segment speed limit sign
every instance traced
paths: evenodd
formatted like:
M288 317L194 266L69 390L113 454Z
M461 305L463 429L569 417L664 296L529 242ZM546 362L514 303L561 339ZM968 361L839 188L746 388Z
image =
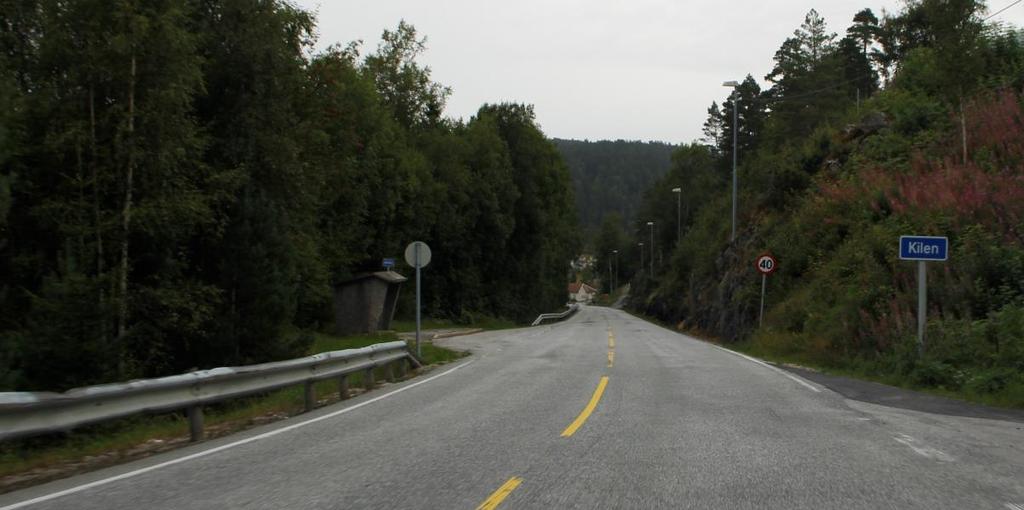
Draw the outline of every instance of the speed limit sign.
M777 268L777 262L775 258L769 254L763 254L757 258L755 266L758 271L765 275L768 275L774 272Z

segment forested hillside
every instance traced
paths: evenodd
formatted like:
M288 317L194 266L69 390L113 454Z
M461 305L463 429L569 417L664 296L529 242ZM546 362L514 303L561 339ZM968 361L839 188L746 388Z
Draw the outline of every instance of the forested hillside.
M577 209L582 227L591 233L597 230L606 214L617 212L625 223L633 222L644 193L655 180L667 173L674 146L662 142L617 141L587 141L556 139L554 141L571 172Z
M282 0L162 0L142 2L0 0L0 388L57 390L77 385L180 372L191 368L259 362L305 354L312 331L329 323L332 285L362 271L379 270L382 257L400 257L405 244L420 239L433 247L433 261L424 273L426 313L460 320L481 313L520 319L562 306L568 262L576 250L576 223L569 173L554 146L537 127L531 107L517 104L484 105L468 122L451 121L442 115L448 91L417 60L425 40L403 22L368 53L358 43L314 53L315 17Z
M739 87L739 215L736 239L730 241L732 99L713 104L705 124L706 140L677 150L670 173L652 187L641 213L657 222L657 244L672 247L670 263L635 278L632 308L730 342L743 342L753 351L783 359L848 370L971 395L986 400L1024 406L1024 117L1021 110L1024 81L1024 33L986 19L984 4L971 0L912 0L901 11L879 19L867 9L859 13L842 37L832 34L814 10L776 52L773 71L760 82L749 76ZM908 234L948 236L952 247L948 262L928 264L928 323L924 356L916 353L916 263L898 260L898 236ZM767 280L767 308L763 327L757 327L761 280L752 263L764 251L776 255L780 269ZM676 241L674 210L673 186L681 186L686 193L681 242ZM645 240L648 233L640 229L626 245Z

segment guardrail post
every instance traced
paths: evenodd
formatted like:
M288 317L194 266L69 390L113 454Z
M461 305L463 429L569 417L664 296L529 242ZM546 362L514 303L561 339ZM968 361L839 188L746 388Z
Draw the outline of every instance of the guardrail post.
M344 400L349 398L349 380L347 375L343 375L338 379L339 389L339 399Z
M375 383L374 378L373 367L365 369L364 376L364 389L369 390L373 388Z
M407 370L407 364L408 360L406 358L402 358L396 362L398 369L398 377L402 379L406 378Z
M395 363L388 363L386 367L386 375L389 382L394 383L396 380Z
M306 381L304 384L304 404L306 412L312 411L315 407L316 403L316 397L315 390L314 381Z
M190 438L191 442L196 442L202 440L204 435L204 418L201 406L196 405L187 408L187 413L189 422Z

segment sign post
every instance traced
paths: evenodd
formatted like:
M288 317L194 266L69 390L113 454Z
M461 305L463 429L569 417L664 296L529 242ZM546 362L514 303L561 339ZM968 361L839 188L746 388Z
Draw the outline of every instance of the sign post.
M927 261L946 261L948 257L948 238L931 236L914 236L904 235L899 238L899 259L918 261L918 313L917 322L918 326L917 343L918 357L923 354L925 347L925 335L927 296L926 267Z
M420 343L421 329L421 268L429 264L431 257L431 252L429 246L424 243L419 241L415 241L407 246L404 254L406 262L416 270L416 330L415 341L417 357L421 357L421 347Z
M777 260L771 255L766 253L758 257L755 264L756 269L762 274L762 286L759 319L759 329L763 322L764 303L765 299L766 285L766 279L768 275L773 273L777 268Z

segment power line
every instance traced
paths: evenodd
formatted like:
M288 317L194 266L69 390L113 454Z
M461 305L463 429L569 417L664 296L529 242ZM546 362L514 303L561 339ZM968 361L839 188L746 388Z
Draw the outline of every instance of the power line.
M837 82L822 88L817 89L790 96L784 96L757 98L747 101L749 102L755 102L770 103L794 100L817 95L848 84L857 82L874 77L878 77L876 73L871 73L846 80L841 82Z
M988 20L1016 5L1020 3L1024 0L1015 0L1015 1L1003 8L996 12L981 20L983 22Z

